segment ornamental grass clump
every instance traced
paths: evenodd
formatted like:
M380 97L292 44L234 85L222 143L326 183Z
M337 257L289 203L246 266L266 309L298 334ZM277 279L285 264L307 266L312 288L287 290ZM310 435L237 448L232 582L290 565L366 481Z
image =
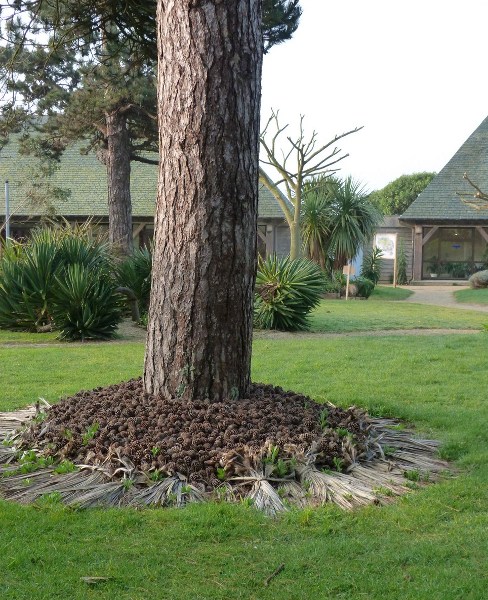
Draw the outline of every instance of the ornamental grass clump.
M260 259L256 278L254 316L255 326L262 329L272 329L286 331L296 331L307 330L309 326L308 315L319 303L326 286L326 277L318 265L306 259L279 258L275 256L269 256L266 260Z

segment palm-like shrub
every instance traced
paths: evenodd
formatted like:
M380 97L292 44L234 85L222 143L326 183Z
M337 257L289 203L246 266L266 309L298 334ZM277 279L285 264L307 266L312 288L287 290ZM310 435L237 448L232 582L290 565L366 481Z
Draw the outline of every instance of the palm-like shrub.
M43 240L36 244L23 246L18 244L14 249L8 249L4 254L0 263L0 327L35 331L49 324L51 319L50 308L54 279L60 268L55 246Z
M73 231L69 226L35 231L30 240L24 244L9 245L0 262L0 327L4 328L37 331L52 327L61 327L63 337L71 339L81 339L98 337L103 339L112 335L120 317L120 310L113 308L120 303L111 274L111 264L107 246L92 238L88 230L83 227ZM105 311L107 321L99 316ZM100 335L95 334L98 326ZM108 320L113 324L107 325Z
M324 273L316 264L306 259L279 258L274 256L259 260L255 292L254 319L257 328L291 331L307 330L309 326L308 316L311 310L317 306L325 289L326 281Z
M320 177L308 181L304 184L302 208L301 229L304 252L312 260L327 270L342 268L373 235L382 216L378 208L369 201L368 195L361 184L349 177L343 181L333 177Z
M131 255L127 257L116 266L115 273L116 280L119 286L127 288L131 290L136 298L142 311L147 311L149 305L151 282L152 254L149 248L138 248L133 251Z
M374 248L365 255L363 261L360 275L368 279L373 282L375 286L378 282L380 278L382 265L382 260L381 258L383 254L381 249L375 246Z
M56 276L56 285L53 291L52 308L52 314L55 326L59 329L61 338L70 340L107 339L112 338L121 318L121 299L115 292L114 283L109 279L100 276L100 272L78 263L67 265L61 276Z
M336 181L332 188L329 204L329 228L330 232L328 244L328 253L333 258L335 267L339 268L346 264L347 260L352 259L366 242L371 239L382 216L378 209L368 200L368 195L360 183L349 177L342 181Z
M301 220L300 224L303 247L305 255L324 269L326 268L326 259L328 251L328 241L330 221L328 207L328 199L327 195L318 191L312 191L304 194L301 215Z

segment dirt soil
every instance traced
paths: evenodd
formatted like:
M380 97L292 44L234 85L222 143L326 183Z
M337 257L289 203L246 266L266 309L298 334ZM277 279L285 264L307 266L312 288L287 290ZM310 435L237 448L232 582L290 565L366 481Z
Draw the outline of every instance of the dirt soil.
M186 402L147 395L143 391L141 378L120 384L79 393L63 400L49 409L45 419L33 425L24 438L25 447L43 448L45 454L86 464L108 463L114 469L120 465L114 457L128 457L138 470L169 475L179 473L206 489L218 484L218 468L225 467L227 476L234 472L232 457L238 454L248 456L262 454L264 449L280 448L280 457L308 450L314 443L315 464L324 468L345 468L366 449L369 424L366 414L357 408L344 409L318 404L308 397L268 385L252 384L249 399L211 403L203 401Z

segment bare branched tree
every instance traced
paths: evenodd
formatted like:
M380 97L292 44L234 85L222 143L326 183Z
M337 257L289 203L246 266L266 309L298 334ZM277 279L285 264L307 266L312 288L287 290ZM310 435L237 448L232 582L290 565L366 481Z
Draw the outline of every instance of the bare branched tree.
M488 209L488 193L485 192L469 178L468 173L463 173L463 179L473 188L474 192L457 192L457 194L461 199L464 203L472 208L479 210Z
M278 111L273 111L260 137L261 146L266 156L261 160L261 164L273 167L278 174L278 178L275 182L260 166L260 182L270 190L282 209L290 230L291 242L290 247L290 257L295 260L300 254L300 215L302 204L303 185L306 180L315 177L335 173L338 169L336 165L349 155L343 154L341 149L336 146L337 141L363 128L358 127L336 136L325 144L318 146L318 133L314 130L310 137L306 137L303 124L304 116L300 116L299 131L297 138L286 137L288 151L279 150L279 142L288 125L280 126L278 115ZM290 160L294 158L294 166L289 168ZM274 134L269 134L269 129L274 128ZM284 187L285 192L281 191L280 186Z

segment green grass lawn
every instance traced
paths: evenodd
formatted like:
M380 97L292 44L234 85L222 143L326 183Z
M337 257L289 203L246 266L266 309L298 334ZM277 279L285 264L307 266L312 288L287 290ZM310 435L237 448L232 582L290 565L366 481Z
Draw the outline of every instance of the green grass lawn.
M414 293L412 291L401 287L385 286L379 285L375 287L368 301L397 301L404 300L412 295Z
M417 427L421 433L442 440L441 455L456 460L457 473L436 485L414 492L386 507L374 506L348 514L332 507L292 512L271 520L247 507L223 504L195 505L182 510L112 510L72 511L56 505L25 507L0 501L0 598L44 600L58 599L185 600L237 599L272 600L346 599L409 600L481 600L486 598L488 549L488 368L488 335L481 332L467 335L389 336L329 338L322 336L257 339L254 344L253 380L272 383L345 406L352 404L364 406L376 414L400 416ZM0 411L31 402L40 395L51 401L64 394L137 376L142 371L143 343L0 347ZM376 301L341 302L324 302L315 318L336 331L351 331L350 318L356 331L364 331L377 321L372 308L404 329L421 318L405 308L416 305ZM436 307L423 307L444 329L449 327L451 311ZM455 328L479 328L471 311L457 311ZM80 580L86 576L108 577L107 581L91 586ZM285 568L265 586L266 580L282 563Z
M402 329L482 329L484 324L488 322L488 317L485 313L430 305L389 301L381 301L373 296L367 300L351 300L337 299L323 300L311 316L311 331L316 332L342 333L347 332Z
M488 305L488 287L483 289L472 289L460 290L454 293L455 299L459 302L464 303L468 303L484 305Z
M5 344L41 344L58 342L57 337L57 333L53 332L45 333L16 332L0 329L0 345Z

